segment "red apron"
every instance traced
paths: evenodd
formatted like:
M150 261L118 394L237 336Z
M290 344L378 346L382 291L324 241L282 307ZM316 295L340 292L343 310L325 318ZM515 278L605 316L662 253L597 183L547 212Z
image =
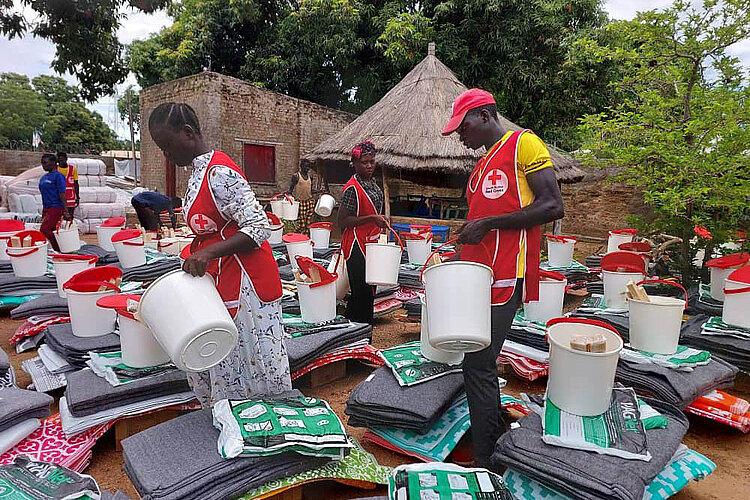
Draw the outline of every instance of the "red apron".
M380 228L377 224L370 222L351 228L344 229L341 240L341 247L343 252L344 258L348 260L351 254L355 240L358 244L364 255L366 252L366 243L372 243L377 241L381 232ZM358 207L356 216L361 217L379 214L374 204L358 181L354 175L350 180L344 186L342 193L353 186L356 192L358 200Z
M65 191L66 207L75 207L76 203L76 195L74 183L74 168L71 164L67 166L66 185Z
M463 245L461 253L461 259L491 265L494 275L494 282L492 286L492 305L504 305L512 298L519 274L518 257L524 238L526 247L524 277L524 302L538 300L539 284L539 267L541 236L541 226L526 229L514 230L493 230L488 232L479 245ZM473 220L516 212L523 209L517 173L516 149L521 135L528 131L516 131L504 143L490 152L478 162L470 177L466 193L469 210L467 220Z
M235 315L238 307L241 289L242 271L247 274L259 299L265 303L274 302L282 296L282 292L278 268L269 245L266 240L259 248L213 260L208 265L207 271L214 279L217 288L231 315ZM182 252L183 258L213 244L230 238L240 230L236 221L225 219L215 204L208 180L212 167L219 165L229 167L245 179L242 170L223 152L215 151L207 167L198 193L187 214L187 222L196 236L192 244Z

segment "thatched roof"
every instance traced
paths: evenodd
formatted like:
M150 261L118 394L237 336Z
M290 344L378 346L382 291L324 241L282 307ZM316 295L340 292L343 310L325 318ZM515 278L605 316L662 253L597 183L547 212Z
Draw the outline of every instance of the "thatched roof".
M434 45L430 43L430 50L426 58L421 62L380 100L338 133L324 141L302 159L312 162L321 161L348 162L351 149L358 142L368 139L373 141L378 149L376 164L391 170L432 171L436 172L469 173L483 153L468 149L459 140L456 133L444 138L440 132L451 115L451 102L461 93L467 89L456 77L451 70L434 56ZM584 174L577 166L577 161L554 148L550 148L552 161L559 180L563 182L576 182L582 179ZM520 127L500 116L502 126L519 131Z

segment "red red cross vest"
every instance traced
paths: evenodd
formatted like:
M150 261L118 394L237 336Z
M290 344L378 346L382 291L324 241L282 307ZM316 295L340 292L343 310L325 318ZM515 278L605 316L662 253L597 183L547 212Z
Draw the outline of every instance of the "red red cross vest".
M270 246L266 240L260 247L249 251L224 257L211 261L208 266L207 271L214 279L217 288L231 315L234 316L239 305L239 299L243 271L249 276L255 291L261 301L266 303L278 300L282 295L279 272ZM187 214L186 220L196 237L190 247L183 252L183 258L217 242L228 239L239 231L239 226L235 221L225 219L215 204L208 180L212 168L217 165L229 167L245 179L244 173L224 152L215 151L206 169L197 195Z
M355 227L344 229L342 234L341 245L344 257L348 260L351 254L355 240L364 254L366 253L366 243L376 243L382 230L374 223L366 223ZM356 178L357 177L353 176L345 185L342 192L344 192L350 187L354 187L358 201L358 207L356 216L360 217L372 215L378 215L378 211L372 201Z
M76 196L74 184L74 167L68 163L67 167L66 184L65 192L66 206L69 207L75 207L76 201Z
M524 291L523 298L524 302L538 300L539 288L539 269L541 234L541 226L526 229L516 230L493 230L488 232L479 245L463 245L461 253L461 259L486 264L493 268L494 280L492 287L492 305L504 305L512 298L519 273L518 266L518 256L525 237L525 248ZM526 131L516 131L501 145L492 151L478 162L470 177L466 193L469 210L467 219L472 220L511 213L523 209L517 172L516 152L519 139Z

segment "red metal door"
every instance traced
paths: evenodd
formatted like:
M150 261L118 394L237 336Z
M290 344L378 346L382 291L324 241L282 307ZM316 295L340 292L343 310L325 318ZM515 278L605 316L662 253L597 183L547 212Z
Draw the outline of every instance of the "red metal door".
M275 184L276 180L275 155L275 148L270 146L251 144L244 144L243 149L243 168L248 181L253 182L262 183Z

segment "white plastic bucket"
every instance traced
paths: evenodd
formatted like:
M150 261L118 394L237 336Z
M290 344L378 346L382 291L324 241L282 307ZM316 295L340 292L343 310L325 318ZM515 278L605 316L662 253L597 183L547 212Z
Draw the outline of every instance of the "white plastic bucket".
M79 234L77 226L75 226L68 229L58 229L54 231L54 234L58 244L61 253L73 253L78 251L81 247Z
M311 227L309 230L312 243L315 248L322 250L328 249L330 241L331 230L326 228L316 227Z
M122 315L118 315L122 355L122 359L123 363L131 367L138 368L156 366L169 362L170 358L158 342L152 332L146 325L139 321Z
M158 241L157 250L168 255L179 255L180 250L179 239L177 238L163 238Z
M315 212L322 217L329 217L332 213L333 209L335 206L335 201L334 197L328 194L322 194L316 203Z
M120 292L114 288L102 291L92 292L81 292L69 289L66 290L69 312L73 334L79 337L94 337L108 334L115 331L117 314L114 310L102 308L96 305L97 299Z
M53 258L53 264L57 285L57 294L62 298L68 297L63 289L63 285L76 274L83 271L94 267L97 260L97 258L93 256L90 260L66 260Z
M295 200L288 200L286 199L282 201L283 216L282 218L292 221L297 220L299 212L300 202Z
M147 288L141 299L137 316L149 327L158 341L175 365L182 370L193 372L204 371L221 362L234 349L238 338L238 331L210 276L194 277L180 270L176 270L162 276Z
M679 341L680 331L685 304L684 300L672 297L650 296L650 302L628 298L629 318L629 327L630 345L635 349L652 353L668 355L676 352Z
M604 296L607 308L627 310L627 283L631 281L635 283L643 280L645 276L641 273L618 272L602 270L602 276L604 288Z
M288 255L288 257L293 269L298 269L296 258L298 256L313 258L313 246L312 241L308 240L295 242L289 242L285 243Z
M283 204L282 204L284 200L280 198L281 199L271 199L270 204L272 213L276 215L276 216L280 218L284 218L284 208Z
M469 352L478 351L490 345L491 341L491 286L493 282L493 273L491 268L483 264L465 261L454 261L431 266L424 271L423 278L425 289L425 300L428 313L428 322L429 342L433 347L450 352Z
M390 286L398 284L398 277L402 253L402 249L399 245L392 243L380 244L382 243L366 243L365 282L371 285Z
M145 245L140 237L122 241L113 242L120 264L122 268L130 268L142 265L146 263L145 250Z
M526 303L524 303L524 314L528 320L547 324L549 320L562 316L563 305L565 293L565 289L567 285L567 279L561 280L540 280L539 285L539 300Z
M30 247L7 247L6 252L10 257L13 272L16 277L37 277L45 275L47 271L47 263L48 243L46 242Z
M547 238L548 262L553 267L562 268L566 268L570 266L572 262L576 240L574 238L566 239L562 241L551 238Z
M634 238L634 234L630 233L619 233L610 231L608 239L607 252L608 253L619 251L619 245L625 243L631 242Z
M271 225L270 228L271 233L268 241L270 245L280 244L283 242L282 239L284 228L283 223L278 225Z
M412 264L423 265L427 260L431 252L432 238L427 239L406 239L405 243L408 255L409 262Z
M336 285L336 296L337 300L343 299L349 291L350 287L349 283L348 274L346 267L346 261L339 250L331 260L327 268L329 272L337 274Z
M302 320L307 323L318 323L333 320L336 316L336 283L332 282L324 285L315 287L308 283L296 282L297 287Z
M713 299L720 301L725 301L724 289L726 280L728 277L736 268L726 268L710 267L710 294Z
M424 295L420 293L420 300L422 305L421 316L420 345L420 350L423 356L429 360L450 365L455 365L460 364L463 360L464 356L464 352L450 352L435 348L430 344L429 339L428 313L425 301Z
M5 252L8 247L8 243L11 236L15 234L15 232L11 233L0 233L0 262L6 262L10 261L10 256Z
M560 409L578 416L595 416L604 413L610 406L615 373L623 343L621 337L605 323L592 320L573 318L558 318L548 323L549 357L549 373L546 397ZM570 347L570 340L573 334L603 334L606 339L606 351L602 353L594 353L575 350Z
M725 294L722 315L723 322L729 325L750 329L750 284L731 280L727 278L725 281Z
M97 237L98 245L102 248L107 251L116 251L111 241L112 236L116 233L123 229L124 225L112 227L99 225L97 228Z

